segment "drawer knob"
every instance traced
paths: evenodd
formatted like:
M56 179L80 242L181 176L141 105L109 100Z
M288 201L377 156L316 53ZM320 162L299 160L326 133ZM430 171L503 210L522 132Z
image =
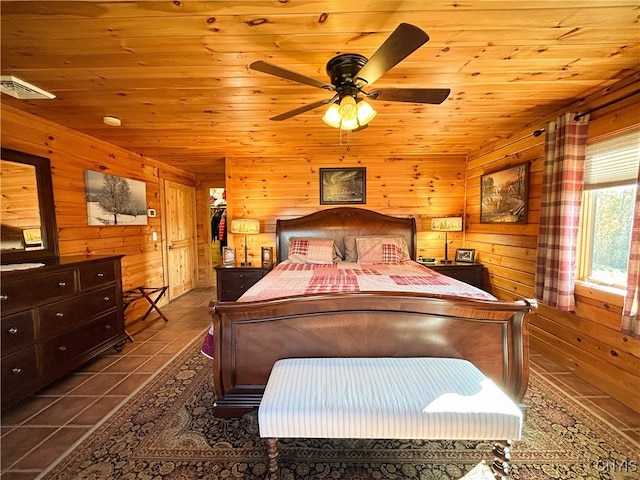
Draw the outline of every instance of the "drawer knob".
M0 300L7 300L8 298L9 297L5 294L0 294Z
M239 288L240 290L244 290L245 289L245 285L243 284L241 284Z
M59 318L60 318L64 317L64 313L60 312L58 312L54 315Z
M65 352L67 349L67 347L65 346L59 346L58 349L60 352Z
M9 327L7 331L8 333L13 335L18 333L18 328L16 327Z
M20 374L22 372L22 368L18 367L14 367L12 370L12 373L15 374Z
M60 287L64 287L66 286L66 282L59 282L58 285Z
M113 327L111 325L107 324L104 327L105 330L109 330Z
M239 278L244 278L245 274L244 273L240 273L239 276Z
M110 297L108 296L106 296L104 297L103 298L104 301L109 301L110 299Z
M97 277L101 278L104 277L104 273L99 272L98 274L97 272Z

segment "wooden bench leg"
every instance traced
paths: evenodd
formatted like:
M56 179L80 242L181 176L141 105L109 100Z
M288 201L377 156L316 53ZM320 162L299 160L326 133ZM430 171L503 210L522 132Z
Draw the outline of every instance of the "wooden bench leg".
M495 478L499 480L509 480L511 472L510 460L511 458L511 450L512 440L505 440L503 441L497 441L494 443L492 451L494 455L494 461L492 465Z
M278 474L278 438L266 438L265 441L267 445L267 467L268 471L265 480L277 480L279 475Z

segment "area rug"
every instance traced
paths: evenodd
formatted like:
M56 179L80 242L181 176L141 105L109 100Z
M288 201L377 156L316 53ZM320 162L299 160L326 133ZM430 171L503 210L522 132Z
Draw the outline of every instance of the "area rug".
M202 479L206 480L263 479L266 472L266 448L259 436L256 413L248 414L239 419L224 420L213 417L214 392L211 376L211 361L202 355L197 342L186 349L88 435L54 466L38 478L45 480L117 480ZM619 433L614 427L581 406L541 376L533 373L526 398L529 408L522 441L515 442L512 462L514 479L527 480L558 479L598 479L629 480L638 478L636 464L640 445ZM451 441L434 441L283 439L280 443L280 472L282 480L383 480L417 479L422 480L490 480L491 445L486 442Z

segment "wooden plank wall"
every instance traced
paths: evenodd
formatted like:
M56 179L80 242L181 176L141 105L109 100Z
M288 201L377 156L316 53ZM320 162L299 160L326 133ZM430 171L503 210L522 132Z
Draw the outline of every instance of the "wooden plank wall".
M182 171L48 121L3 105L2 110L2 145L8 148L49 158L51 163L55 207L58 230L60 255L93 255L124 254L122 261L123 288L127 289L141 285L165 285L167 281L163 269L162 205L161 200L164 179L188 185L196 185L193 176ZM155 218L148 218L148 225L122 226L88 226L85 193L85 173L87 169L117 175L146 183L147 208L154 208L158 214ZM138 310L133 309L128 316L134 318ZM157 234L157 241L151 240L154 230Z
M544 135L537 137L532 135L533 131L546 125L532 125L530 129L516 133L501 143L485 147L469 156L466 214L467 218L466 247L476 249L478 261L484 264L486 271L484 283L500 299L534 298L537 237L540 214L542 176L544 157ZM639 391L640 387L640 341L619 332L622 297L599 289L577 286L576 313L564 313L541 304L531 323L531 346L636 411L640 411ZM523 163L530 163L529 206L528 223L523 225L480 224L480 176L507 167ZM639 125L637 96L591 114L589 130L590 141ZM605 91L596 93L558 113L587 111L637 90L640 75L636 75Z
M227 215L229 219L239 217L260 219L262 233L248 238L249 257L255 266L260 262L261 246L275 246L275 219L297 217L334 206L319 205L319 169L329 167L366 167L366 204L350 205L401 217L414 216L417 222L419 255L443 258L444 252L444 234L430 232L430 219L437 216L462 215L465 201L465 157L460 155L428 155L405 158L391 157L384 153L359 155L357 148L352 148L350 153L345 152L345 147L328 147L322 151L317 151L312 155L283 155L276 157L234 157L226 159ZM243 254L244 236L229 235L229 245L237 247L238 260ZM463 245L463 234L457 233L448 236L453 250Z

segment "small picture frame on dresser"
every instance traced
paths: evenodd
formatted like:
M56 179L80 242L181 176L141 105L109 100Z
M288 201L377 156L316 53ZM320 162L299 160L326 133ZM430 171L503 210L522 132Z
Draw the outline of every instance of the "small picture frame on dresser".
M227 267L231 267L235 266L236 262L236 249L231 247L223 247L223 266Z
M273 248L271 247L262 247L261 253L262 263L262 267L271 267L273 264Z
M475 259L475 249L469 249L457 248L455 255L455 261L463 263L474 263Z

